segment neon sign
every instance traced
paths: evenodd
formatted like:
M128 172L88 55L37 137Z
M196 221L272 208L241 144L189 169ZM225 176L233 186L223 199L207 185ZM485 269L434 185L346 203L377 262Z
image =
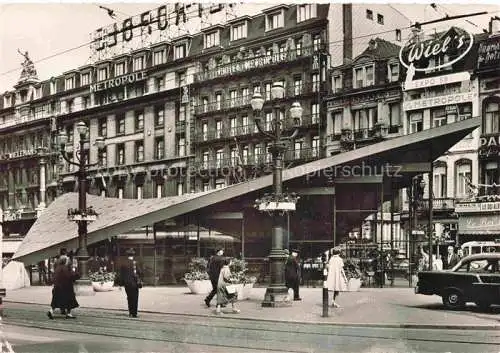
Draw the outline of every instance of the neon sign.
M451 30L442 36L435 39L424 41L415 40L415 38L409 41L406 45L402 47L399 53L399 59L402 65L406 67L409 71L422 72L431 69L437 70L445 67L450 66L459 61L466 56L472 47L473 43L473 36L470 32L459 33L455 30ZM445 55L455 50L462 52L455 59L450 61L441 63L430 68L427 63L429 58L437 58ZM426 62L424 67L421 63Z

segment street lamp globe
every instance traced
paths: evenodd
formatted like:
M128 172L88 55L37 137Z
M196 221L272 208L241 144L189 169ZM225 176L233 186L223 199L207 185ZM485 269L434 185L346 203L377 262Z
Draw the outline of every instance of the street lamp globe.
M303 110L299 102L294 102L291 107L290 109L290 113L291 117L293 120L294 126L299 126L301 125L301 121Z
M61 146L65 146L68 140L68 137L65 131L63 130L61 130L58 135L58 142Z
M255 92L250 102L252 108L254 112L259 112L263 109L264 101L264 100L261 94L257 92Z
M100 150L102 150L105 146L105 141L103 137L102 136L98 136L95 141L95 146Z
M279 82L274 82L271 89L271 98L274 99L282 99L284 96L285 91L283 83L278 81Z
M87 132L87 125L82 121L81 121L77 123L77 130L80 136L85 136Z

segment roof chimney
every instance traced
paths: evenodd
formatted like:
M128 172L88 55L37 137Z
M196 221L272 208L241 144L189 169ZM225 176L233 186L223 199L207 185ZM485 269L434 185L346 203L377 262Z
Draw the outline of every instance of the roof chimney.
M377 44L376 40L372 39L369 42L369 49L371 50L375 50L377 48Z
M500 33L500 17L497 16L490 18L489 29L490 34L495 35L499 35Z

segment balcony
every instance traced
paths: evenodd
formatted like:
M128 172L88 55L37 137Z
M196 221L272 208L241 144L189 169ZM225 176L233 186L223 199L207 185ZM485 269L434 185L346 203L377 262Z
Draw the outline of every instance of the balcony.
M444 197L446 198L433 198L433 211L454 211L456 199L452 198ZM427 198L419 201L418 205L419 209L424 210L429 210L429 199ZM408 211L409 201L405 199L403 207L403 210Z
M287 161L299 161L303 162L308 161L315 160L320 158L320 151L319 147L313 147L311 148L305 148L286 151L284 156L284 160Z
M268 68L285 63L289 63L306 58L311 57L314 52L312 47L302 48L298 50L289 50L288 52L271 54L270 55L264 54L258 55L234 62L221 65L217 67L195 74L194 78L194 82L200 82L240 74L257 69Z
M186 121L176 121L175 125L176 133L182 133L186 131Z

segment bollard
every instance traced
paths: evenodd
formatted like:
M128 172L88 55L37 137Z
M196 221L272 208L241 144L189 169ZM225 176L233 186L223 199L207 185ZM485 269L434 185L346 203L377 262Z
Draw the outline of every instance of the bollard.
M327 278L328 272L327 267L327 263L325 260L323 263L323 292L322 290L323 296L323 300L322 302L323 306L322 317L327 317L329 316L328 301L328 297Z

